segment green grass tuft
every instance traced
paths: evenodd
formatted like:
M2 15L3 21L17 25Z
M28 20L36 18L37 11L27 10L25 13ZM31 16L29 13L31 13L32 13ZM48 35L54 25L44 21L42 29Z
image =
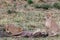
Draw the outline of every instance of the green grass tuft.
M8 14L17 13L16 11L12 10L8 10L7 12Z
M39 5L35 5L35 8L40 8L47 9L52 8L52 6L48 4L43 4Z
M53 5L55 8L60 9L60 2L56 3L53 4Z
M32 4L34 2L31 0L27 0L28 4Z

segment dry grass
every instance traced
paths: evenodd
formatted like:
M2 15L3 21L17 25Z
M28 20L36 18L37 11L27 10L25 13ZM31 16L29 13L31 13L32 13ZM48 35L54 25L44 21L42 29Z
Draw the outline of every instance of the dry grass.
M36 9L33 6L36 3L34 3L30 5L30 4L27 3L26 1L23 0L23 1L20 1L20 0L16 1L17 2L17 5L15 6L15 2L11 2L9 1L8 3L7 1L2 1L0 3L1 6L0 6L0 25L2 25L2 24L11 23L15 24L16 26L19 26L29 31L33 31L34 27L31 26L30 25L36 26L36 28L39 28L42 29L42 28L45 28L44 22L45 22L44 17L46 15L46 12L50 12L53 13L54 20L57 22L58 25L60 25L60 12L59 12L60 10L56 9L53 8L53 9L48 9L48 10L45 10L45 9ZM60 40L60 36L55 36L55 37L47 37L47 38L42 38L41 36L40 38L23 38L22 36L21 38L13 38L13 37L3 37L3 38L0 38L0 40ZM10 12L8 12L8 10L11 10ZM10 15L9 13L11 13ZM13 11L12 10L13 10ZM12 12L11 11L12 11Z

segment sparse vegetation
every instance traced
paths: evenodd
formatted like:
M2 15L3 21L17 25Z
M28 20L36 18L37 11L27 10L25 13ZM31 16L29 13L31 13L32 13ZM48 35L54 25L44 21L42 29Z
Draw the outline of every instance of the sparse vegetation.
M54 8L60 9L60 2L57 2L52 5L48 4L39 4L41 5L37 4L33 7L37 8L41 8L45 9Z
M47 9L52 8L52 6L48 4L40 4L42 5L37 4L36 3L35 8L40 8Z
M7 13L10 14L13 12L10 10L8 10Z
M60 9L60 2L56 2L58 3L54 3L53 6L58 9Z
M8 10L7 13L9 14L16 13L16 11L10 10Z
M27 0L28 4L32 4L34 2L31 0Z

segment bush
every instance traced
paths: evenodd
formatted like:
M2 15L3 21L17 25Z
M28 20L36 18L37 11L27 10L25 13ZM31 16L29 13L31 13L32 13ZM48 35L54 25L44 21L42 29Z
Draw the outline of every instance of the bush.
M60 9L60 3L58 2L59 3L55 3L52 5L56 8Z
M43 4L39 5L35 5L35 8L40 8L47 9L53 7L51 5L47 4Z
M28 4L32 4L34 2L31 0L27 0Z
M41 8L40 5L36 4L33 6L36 8Z
M15 1L17 0L12 0Z
M8 10L7 12L8 14L17 13L17 12L12 10Z
M10 10L8 10L7 13L10 14L13 12Z

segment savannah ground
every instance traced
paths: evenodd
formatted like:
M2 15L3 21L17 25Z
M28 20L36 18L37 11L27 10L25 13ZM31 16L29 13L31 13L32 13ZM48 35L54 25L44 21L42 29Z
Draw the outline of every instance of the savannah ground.
M34 0L34 1L29 1L29 0L14 0L12 1L12 0L0 0L0 25L2 25L2 26L8 23L12 23L12 24L15 24L16 26L26 29L27 31L34 31L34 28L39 28L42 29L45 28L45 25L44 24L45 24L45 21L44 18L47 12L53 13L53 19L55 20L57 24L60 26L60 2L59 2L60 0L53 0L53 2L50 1L48 2L48 1L47 2L44 2L44 1ZM24 37L19 37L19 38L16 38L16 37L0 37L0 40L60 40L60 36L55 36L55 37L46 37L46 38L39 37L39 38L24 38ZM55 2L56 4L54 5ZM32 24L33 26L31 26ZM34 26L35 26L35 27Z

